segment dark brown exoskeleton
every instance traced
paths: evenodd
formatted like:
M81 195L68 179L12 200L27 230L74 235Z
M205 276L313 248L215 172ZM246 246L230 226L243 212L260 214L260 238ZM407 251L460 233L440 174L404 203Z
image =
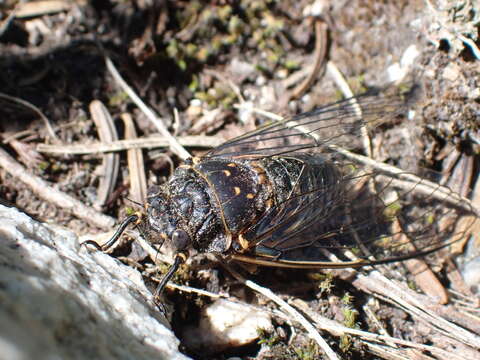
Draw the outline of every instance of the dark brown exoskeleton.
M362 134L404 112L409 103L409 96L391 96L365 95L325 106L311 112L268 124L252 132L226 142L200 158L189 159L175 171L170 180L164 185L151 187L147 196L146 214L142 220L146 236L151 243L161 245L168 241L178 254L174 264L157 289L157 295L184 259L189 247L202 252L215 252L234 260L269 266L304 268L356 267L402 260L431 253L461 238L464 234L455 229L461 215L474 213L468 201L446 188L388 165L377 164L367 157L348 150L363 151ZM106 247L114 242L129 223L139 220L135 215L125 221Z

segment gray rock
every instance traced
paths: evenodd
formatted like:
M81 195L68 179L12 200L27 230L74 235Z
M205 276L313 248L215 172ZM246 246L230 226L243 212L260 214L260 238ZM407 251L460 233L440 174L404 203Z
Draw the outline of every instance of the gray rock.
M0 206L0 359L16 360L25 359L188 359L177 350L179 342L168 328L165 319L152 303L152 295L145 286L139 273L107 255L97 251L90 251L85 247L79 245L76 235L69 231L42 224L15 209Z

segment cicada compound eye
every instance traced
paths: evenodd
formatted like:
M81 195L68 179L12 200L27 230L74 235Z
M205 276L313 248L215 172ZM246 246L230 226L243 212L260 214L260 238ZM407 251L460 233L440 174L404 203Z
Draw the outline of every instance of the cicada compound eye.
M176 250L179 251L186 249L190 242L190 237L184 230L178 229L173 232L172 237L172 243Z

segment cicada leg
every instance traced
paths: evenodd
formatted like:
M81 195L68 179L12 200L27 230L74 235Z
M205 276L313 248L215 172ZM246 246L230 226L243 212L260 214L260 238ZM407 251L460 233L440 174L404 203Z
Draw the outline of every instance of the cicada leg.
M98 250L105 252L115 244L128 226L132 223L138 224L141 220L141 216L138 212L128 217L122 222L117 230L111 238L103 245L99 245L96 241L92 240L88 240L82 243L82 245L92 245Z

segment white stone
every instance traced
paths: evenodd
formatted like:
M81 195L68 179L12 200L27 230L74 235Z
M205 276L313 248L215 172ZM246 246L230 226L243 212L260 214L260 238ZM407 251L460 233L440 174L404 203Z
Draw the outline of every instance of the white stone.
M460 69L458 65L454 63L450 63L444 68L443 73L443 78L444 78L452 82L456 80L460 75Z
M254 116L252 111L253 107L253 103L251 101L247 101L242 104L242 105L243 106L238 109L238 117L241 123L244 124L248 124L253 116Z
M273 326L269 315L265 312L257 311L255 308L224 299L219 299L204 309L203 310L199 326L188 328L183 337L190 347L211 353L215 353L227 348L237 347L248 344L259 338L258 329L263 329L267 331L273 331Z
M472 92L468 94L469 98L473 100L477 100L480 99L480 88L477 88L472 91Z
M420 52L416 46L417 45L410 45L404 52L400 61L400 64L402 68L407 68L409 69L414 63L420 54Z
M315 0L313 4L309 5L306 5L302 12L304 17L312 16L317 17L322 15L324 11L325 7L329 6L328 5L325 0Z
M476 292L477 294L480 293L480 258L477 257L465 263L462 270L462 274L464 282Z
M415 61L420 54L419 51L415 45L410 45L404 52L401 59L399 63L398 62L394 63L387 68L387 76L389 81L392 82L401 81L409 72Z
M19 360L38 359L188 359L177 350L179 342L167 327L165 319L152 303L152 295L145 286L139 273L107 255L97 251L90 251L85 247L79 245L76 235L67 230L37 222L18 210L0 205L0 358Z

